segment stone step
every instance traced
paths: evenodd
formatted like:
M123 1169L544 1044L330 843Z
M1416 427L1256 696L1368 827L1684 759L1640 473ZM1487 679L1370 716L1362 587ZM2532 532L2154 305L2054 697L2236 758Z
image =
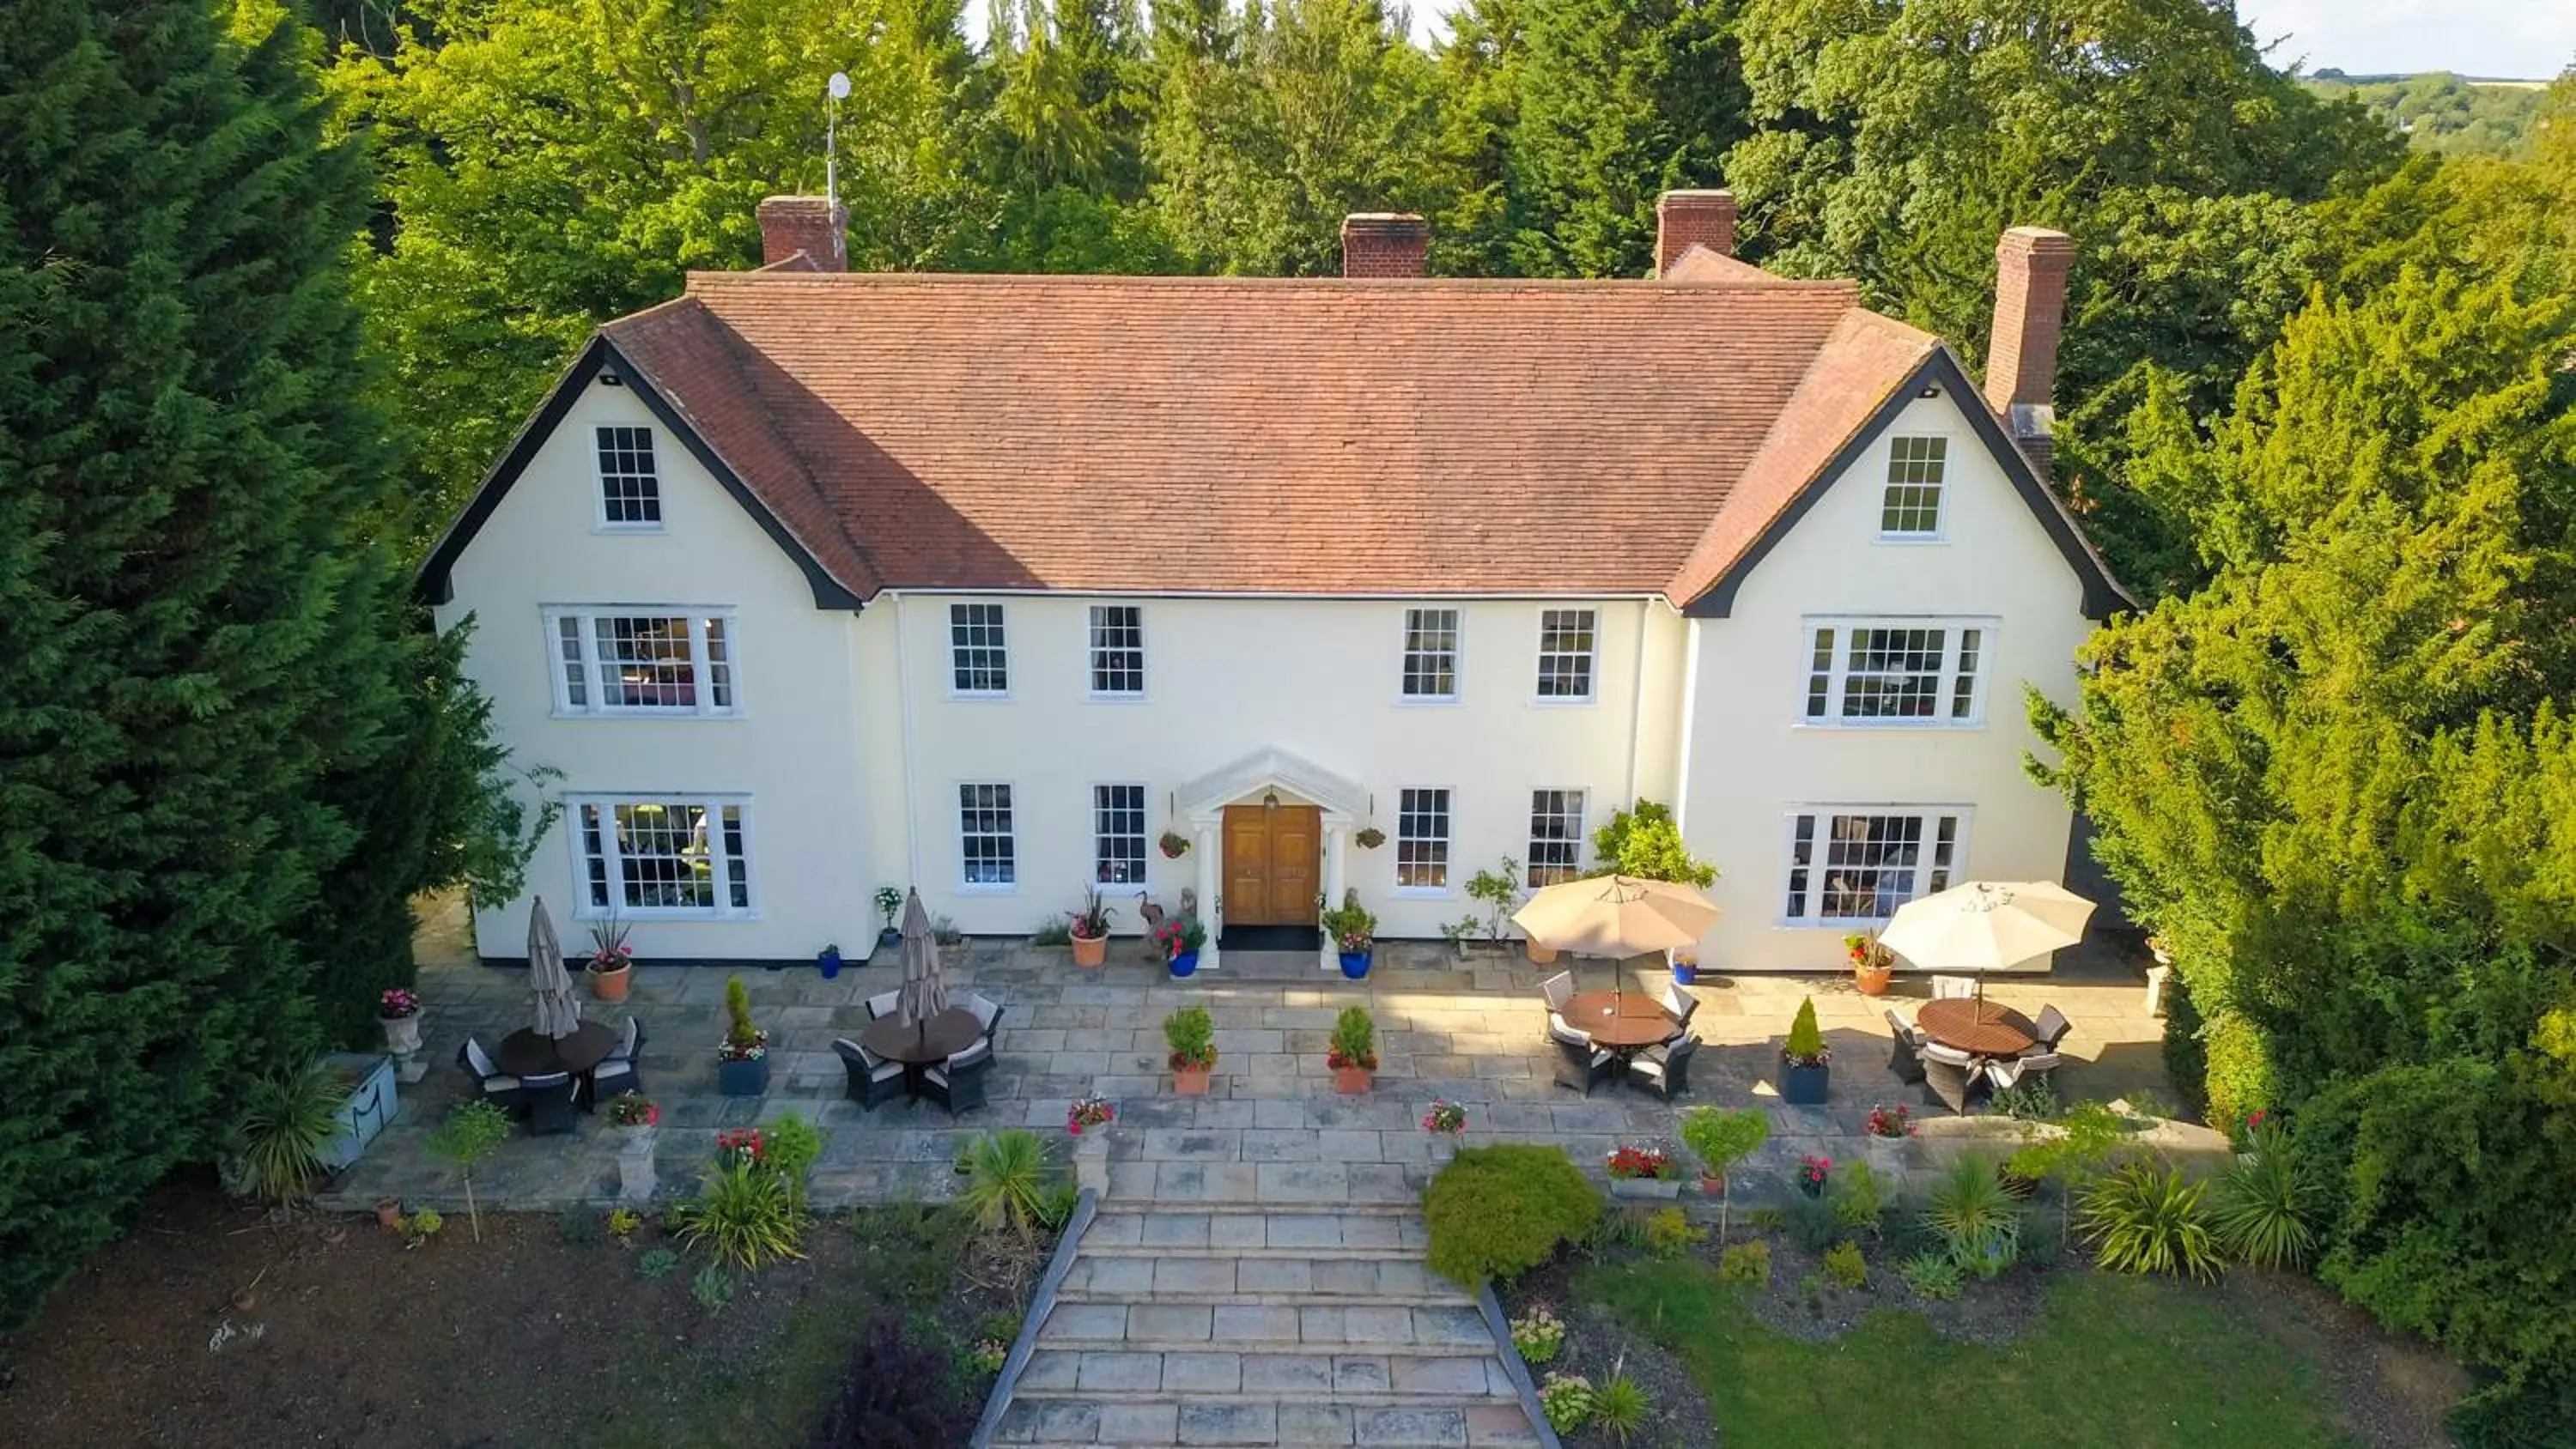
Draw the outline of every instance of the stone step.
M1249 1301L1308 1300L1335 1302L1473 1303L1471 1293L1429 1272L1416 1256L1395 1249L1382 1256L1371 1250L1342 1250L1321 1257L1308 1250L1139 1250L1078 1257L1061 1287L1063 1302L1107 1301L1200 1302L1240 1295Z
M1085 1255L1143 1251L1159 1255L1175 1250L1237 1251L1290 1250L1317 1254L1333 1250L1362 1250L1420 1256L1427 1248L1427 1227L1417 1214L1378 1214L1300 1211L1212 1212L1193 1207L1141 1212L1122 1207L1102 1210L1084 1234L1080 1251Z
M1034 1353L1015 1389L1015 1397L1079 1397L1109 1400L1261 1397L1286 1402L1396 1403L1425 1398L1442 1400L1509 1399L1514 1395L1502 1364L1493 1355L1385 1354L1302 1352L1245 1353L1232 1351L1146 1352L1105 1346L1099 1349L1043 1348Z
M1210 1303L1118 1302L1059 1302L1040 1328L1041 1346L1123 1348L1133 1351L1262 1351L1293 1350L1368 1353L1493 1353L1496 1347L1477 1309L1467 1304L1411 1305L1279 1305L1248 1301L1239 1295Z
M1367 1201L1325 1205L1293 1202L1174 1200L1111 1197L1103 1199L1099 1211L1104 1216L1126 1213L1182 1212L1244 1215L1329 1213L1344 1216L1421 1218L1420 1203Z
M1084 1449L1161 1449L1165 1446L1364 1446L1373 1449L1524 1449L1539 1442L1519 1406L1508 1404L1431 1404L1392 1406L1299 1403L1247 1398L1226 1402L1113 1402L1089 1398L1019 1398L1005 1412L996 1437L1000 1443L1080 1446Z
M1208 1162L1113 1160L1108 1163L1108 1197L1110 1202L1200 1206L1226 1203L1257 1208L1297 1203L1340 1211L1365 1204L1413 1210L1429 1171L1421 1165L1373 1162Z

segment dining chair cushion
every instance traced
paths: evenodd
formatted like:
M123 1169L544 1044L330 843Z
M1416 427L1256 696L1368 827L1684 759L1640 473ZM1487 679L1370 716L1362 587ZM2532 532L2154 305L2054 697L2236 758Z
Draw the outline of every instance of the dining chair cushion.
M1969 1053L1935 1041L1926 1041L1918 1053L1926 1060L1963 1068L1970 1066L1976 1059Z
M988 1030L1001 1009L999 1005L979 993L968 993L964 1003L968 1011L975 1016L980 1026Z
M904 1069L902 1063L889 1059L878 1057L859 1043L848 1038L834 1038L833 1045L835 1052L847 1062L856 1064L867 1079L873 1081L885 1081L900 1077Z
M896 1012L900 991L888 991L868 998L865 1004L872 1020L881 1019Z
M522 1080L516 1077L502 1074L494 1074L480 1079L481 1090L488 1094L500 1094L520 1091L523 1085Z
M1570 971L1560 972L1543 982L1542 987L1551 1012L1561 1012L1574 993L1573 979Z
M1884 1010L1884 1015L1895 1038L1919 1046L1923 1040L1921 1031L1891 1007Z
M1933 999L1957 999L1973 997L1976 992L1976 983L1973 978L1957 976L1934 975L1932 979Z
M1665 986L1659 1003L1665 1012L1685 1027L1699 1006L1697 998L1681 990L1678 984L1668 982Z
M525 1089L534 1092L565 1085L571 1081L571 1075L568 1071L528 1076L520 1080Z
M1555 1012L1550 1012L1548 1020L1548 1033L1551 1039L1561 1044L1589 1049L1594 1044L1590 1034L1572 1027L1563 1016Z
M490 1079L497 1074L497 1068L482 1046L479 1040L469 1035L464 1045L463 1052L471 1071L480 1078Z
M642 1025L640 1017L629 1016L620 1043L610 1054L610 1060L633 1061L639 1055L642 1044Z
M636 1079L636 1064L631 1061L611 1057L601 1062L591 1073L594 1089L604 1088L608 1084L620 1079Z
M961 1071L984 1065L991 1060L992 1052L989 1038L980 1038L965 1050L951 1055L943 1064L949 1071Z

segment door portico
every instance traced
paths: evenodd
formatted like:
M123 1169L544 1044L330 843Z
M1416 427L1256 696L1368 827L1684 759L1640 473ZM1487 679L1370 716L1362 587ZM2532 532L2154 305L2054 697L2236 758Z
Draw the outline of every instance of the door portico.
M1246 912L1232 917L1238 924L1301 924L1313 921L1315 898L1337 903L1346 888L1349 842L1356 823L1368 816L1368 794L1360 785L1301 757L1274 747L1255 752L1183 785L1177 792L1178 814L1191 822L1199 914L1209 937L1200 959L1201 971L1220 965L1219 939L1235 904ZM1320 943L1320 966L1339 969L1332 941ZM1228 897L1238 884L1259 891L1259 901ZM1320 836L1319 866L1304 866L1316 856Z

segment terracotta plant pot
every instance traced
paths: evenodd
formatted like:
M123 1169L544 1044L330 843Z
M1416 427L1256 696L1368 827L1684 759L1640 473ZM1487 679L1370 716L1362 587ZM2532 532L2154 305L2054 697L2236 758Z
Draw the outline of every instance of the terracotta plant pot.
M1176 1095L1191 1096L1204 1096L1208 1093L1212 1067L1175 1067L1172 1072Z
M1892 980L1893 970L1892 966L1855 967L1853 974L1854 984L1861 994L1874 997L1884 995L1888 990Z
M1559 953L1556 949L1531 940L1525 946L1527 959L1534 964L1544 965L1555 963Z
M1089 969L1101 967L1105 962L1107 946L1107 936L1087 938L1076 936L1071 939L1071 949L1074 964L1079 968Z
M1332 1068L1337 1093L1345 1095L1366 1095L1371 1089L1373 1070L1367 1067L1353 1066Z
M1702 1172L1699 1179L1700 1192L1704 1197L1716 1198L1723 1196L1725 1192L1725 1181L1722 1175Z
M390 1230L398 1230L402 1227L404 1215L400 1199L384 1198L376 1201L375 1210L380 1227Z
M622 1001L627 998L633 969L628 966L620 966L610 970L592 968L588 971L596 999L611 1002Z

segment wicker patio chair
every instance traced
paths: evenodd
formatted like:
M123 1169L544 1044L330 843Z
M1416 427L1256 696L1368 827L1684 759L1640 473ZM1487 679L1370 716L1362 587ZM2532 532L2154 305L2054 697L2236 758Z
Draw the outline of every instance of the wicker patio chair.
M833 1044L834 1050L844 1063L847 1079L846 1096L867 1109L905 1094L904 1067L900 1062L876 1057L858 1043L847 1038L835 1038Z
M1702 1043L1696 1035L1684 1035L1680 1040L1644 1049L1631 1059L1628 1068L1629 1081L1667 1100L1688 1093L1688 1067L1691 1056Z

